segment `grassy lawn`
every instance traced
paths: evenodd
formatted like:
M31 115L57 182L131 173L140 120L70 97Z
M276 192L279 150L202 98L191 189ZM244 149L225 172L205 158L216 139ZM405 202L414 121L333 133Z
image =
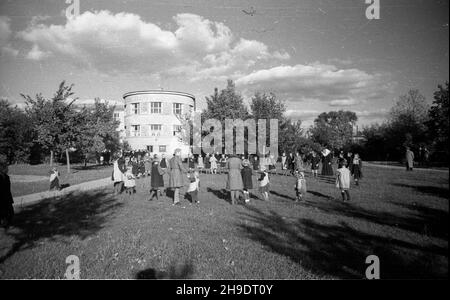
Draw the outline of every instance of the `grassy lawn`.
M124 195L114 197L111 188L70 194L62 199L50 199L25 208L16 214L16 226L7 234L0 232L0 278L63 278L67 266L64 259L72 253L80 258L81 278L191 278L214 279L230 278L243 279L251 278L264 279L283 278L292 279L365 278L365 258L373 253L380 258L381 278L448 278L448 174L441 172L412 172L366 167L362 184L351 189L352 201L349 205L341 203L339 194L331 180L308 178L307 203L294 204L294 177L271 176L272 195L269 203L254 198L249 205L230 205L225 191L225 175L201 175L202 189L199 205L191 205L185 200L182 207L174 207L167 197L148 202L148 179L141 179L138 184L138 193L131 197Z
M17 182L12 181L11 186L13 197L45 191L49 189L49 173L51 168L47 165L38 165L18 164L18 165L9 165L9 175L25 175L46 176L42 180L30 182ZM70 174L67 173L67 169L65 165L57 165L58 170L60 173L60 183L64 186L73 185L93 180L105 178L111 176L112 166L90 165L84 168L84 164L80 164L78 165L72 165Z

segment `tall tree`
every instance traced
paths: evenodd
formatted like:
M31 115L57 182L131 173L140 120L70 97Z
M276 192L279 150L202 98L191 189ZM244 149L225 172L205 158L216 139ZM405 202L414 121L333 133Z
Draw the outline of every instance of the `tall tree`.
M78 115L79 129L77 141L77 149L83 153L85 164L86 166L88 155L95 155L98 161L99 154L105 150L113 153L115 152L120 148L119 135L116 129L119 124L119 122L114 119L114 106L109 105L107 102L102 102L97 97L93 107L84 107Z
M237 119L246 120L250 116L247 108L244 104L242 96L236 91L235 85L232 80L227 80L227 87L219 92L216 87L213 95L206 97L207 107L201 115L202 123L208 119L214 119L220 121L222 126L222 152L225 150L225 135L223 134L225 129L225 119ZM202 132L202 136L208 134L208 132Z
M433 138L432 142L435 149L435 151L439 152L448 162L448 157L449 153L448 148L449 126L449 82L446 82L444 86L442 85L438 85L438 90L434 92L434 98L433 103L428 113L429 115L429 119L427 123L429 130L429 136Z
M202 119L216 119L222 122L226 119L239 119L246 120L249 116L249 112L244 104L242 96L236 91L235 85L232 80L227 80L227 87L219 92L215 87L214 94L206 98L207 103L207 107L204 111L202 115Z
M14 107L5 99L0 99L0 152L6 155L9 163L20 161L27 161L29 157L34 131L27 115L15 105Z
M356 113L349 111L340 110L340 111L323 112L314 120L314 124L310 131L311 138L317 143L335 150L340 149L351 142L353 132L353 128L357 120Z
M42 94L37 94L34 99L28 95L20 94L25 99L27 106L26 110L32 121L36 129L36 133L35 142L39 143L45 150L50 151L50 164L53 165L54 152L66 152L68 173L70 170L69 149L74 147L77 138L76 133L79 129L75 125L77 121L76 113L72 105L76 99L72 99L69 103L68 100L74 93L72 90L73 85L67 86L63 80L52 99L48 100L43 97Z
M401 148L405 146L413 146L425 142L427 138L426 133L427 129L426 125L428 118L428 114L429 106L424 96L416 89L411 89L404 95L402 95L392 108L390 112L389 121L389 133L391 140L389 142L397 145L397 151L401 151Z

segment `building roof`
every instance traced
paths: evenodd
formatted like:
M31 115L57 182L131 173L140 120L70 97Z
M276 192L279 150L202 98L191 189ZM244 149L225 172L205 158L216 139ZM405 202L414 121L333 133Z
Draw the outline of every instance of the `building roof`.
M188 97L195 101L195 96L191 94L182 92L175 91L155 90L146 90L142 91L135 91L126 93L122 96L123 98L124 99L129 96L135 95L148 94L163 94L178 95Z

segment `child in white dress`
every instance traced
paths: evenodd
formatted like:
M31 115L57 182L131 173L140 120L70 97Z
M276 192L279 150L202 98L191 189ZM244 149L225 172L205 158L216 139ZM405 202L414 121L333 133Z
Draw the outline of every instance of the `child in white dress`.
M135 182L136 177L133 175L132 170L132 166L128 166L127 169L126 173L124 175L124 182L125 192L130 195L136 193L136 188L135 190L136 184L136 180Z
M343 201L350 201L350 195L349 191L350 187L350 171L347 167L347 163L345 160L341 160L339 164L336 173L336 187L340 190L342 197Z

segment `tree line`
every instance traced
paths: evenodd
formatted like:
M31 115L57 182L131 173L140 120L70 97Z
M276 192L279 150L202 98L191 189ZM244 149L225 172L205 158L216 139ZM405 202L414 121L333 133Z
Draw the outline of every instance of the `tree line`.
M119 134L116 130L119 122L114 119L114 107L96 98L93 106L82 106L76 105L77 98L71 98L74 94L72 85L67 85L63 80L52 98L47 99L41 94L37 94L33 97L28 95L21 94L26 104L25 110L21 110L4 99L0 100L0 152L5 154L10 164L16 162L41 163L46 157L50 157L50 166L55 160L66 162L70 172L70 159L77 161L82 161L86 164L91 159L98 159L102 152L106 151L112 153L122 147L119 138Z
M247 106L232 80L228 80L226 87L220 91L216 87L213 94L206 97L207 108L201 114L202 120L215 119L221 121L224 129L225 119L279 119L279 153L320 151L325 147L333 151L351 151L360 153L367 160L399 160L403 157L405 146L417 151L419 147L426 147L430 152L432 160L448 164L448 121L449 89L448 82L437 87L432 104L428 103L423 95L417 90L411 90L406 94L401 96L391 109L385 122L364 127L360 133L362 140L355 141L354 130L358 118L355 112L342 110L319 113L310 129L302 128L300 120L293 120L287 117L285 103L272 92L255 92ZM69 100L73 96L72 85L67 85L63 81L52 98L46 99L40 93L34 96L22 95L26 104L25 111L13 106L6 100L0 100L0 151L6 155L10 163L17 162L39 163L46 157L50 157L50 164L55 159L69 163L70 158L86 162L93 158L97 160L100 154L105 151L112 153L126 146L119 142L119 134L116 129L120 122L114 120L114 106L96 100L93 106L76 106L77 99ZM182 122L183 126L187 126L187 122ZM267 127L266 132L271 134Z

